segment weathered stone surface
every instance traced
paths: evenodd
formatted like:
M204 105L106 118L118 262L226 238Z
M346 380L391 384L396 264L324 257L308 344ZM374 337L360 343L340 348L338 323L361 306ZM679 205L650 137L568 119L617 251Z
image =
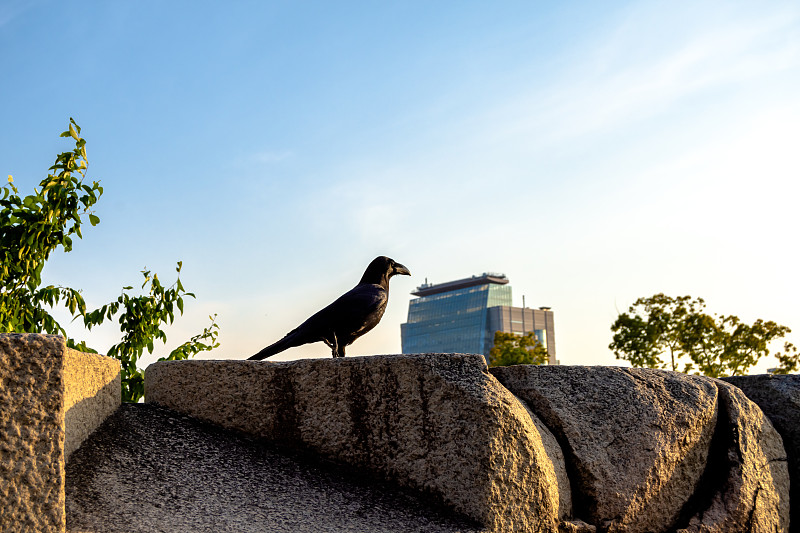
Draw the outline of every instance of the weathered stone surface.
M63 531L65 526L64 515L64 405L63 362L65 346L63 338L47 335L0 334L0 532L44 531Z
M559 527L559 533L596 533L597 529L596 526L587 523L579 519L573 520L566 520L562 522Z
M72 457L66 467L66 530L71 533L262 533L330 532L336 533L483 533L484 528L440 507L430 505L424 497L360 474L351 467L341 467L220 428L151 404L123 404L88 440Z
M68 462L71 455L99 425L121 405L121 388L120 365L118 360L100 355L81 352L67 348L65 352L64 364L65 408L65 458Z
M789 521L789 480L785 453L780 437L760 409L736 388L722 381L656 370L603 367L547 367L521 366L492 369L492 373L515 394L526 400L531 409L549 426L563 447L573 492L574 515L601 531L764 532L786 531ZM562 531L585 527L580 520L562 522Z
M680 533L709 532L787 532L789 525L789 478L786 455L781 438L765 415L740 389L722 381L716 381L720 394L720 415L717 442L713 456L709 460L708 478L704 485L698 505L700 510Z
M34 334L0 334L0 531L64 531L64 464L69 455L121 402L118 361L94 354L86 354L68 349L64 337Z
M225 427L282 443L295 445L426 493L484 525L489 531L556 531L559 518L570 514L569 491L560 486L555 463L561 459L559 449L545 449L556 441L545 433L544 438L523 405L488 373L483 357L476 355L432 354L408 356L382 356L308 360L280 363L245 361L185 361L156 363L147 368L145 378L146 400Z
M728 377L722 379L741 389L749 399L755 402L769 419L782 438L787 455L790 479L790 527L793 532L800 532L800 375L766 375Z
M717 416L717 388L710 380L656 370L603 367L531 366L525 365L492 369L492 373L517 396L521 397L555 434L564 450L573 488L574 515L604 531L647 532L669 531L679 520L682 509L694 493L705 467Z

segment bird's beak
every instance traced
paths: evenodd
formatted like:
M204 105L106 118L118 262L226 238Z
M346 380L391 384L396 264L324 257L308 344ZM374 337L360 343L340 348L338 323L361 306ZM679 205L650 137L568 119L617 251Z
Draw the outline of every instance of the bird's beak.
M403 265L398 263L394 263L392 275L411 275L410 271Z

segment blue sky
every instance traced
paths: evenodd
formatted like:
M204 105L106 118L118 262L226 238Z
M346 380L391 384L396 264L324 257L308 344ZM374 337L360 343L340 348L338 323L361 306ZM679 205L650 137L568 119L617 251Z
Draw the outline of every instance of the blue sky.
M509 275L516 303L554 308L558 357L565 364L618 364L607 347L614 318L637 298L659 292L704 297L711 312L774 320L800 331L797 233L800 163L800 6L795 2L226 2L16 2L0 2L0 175L11 174L20 190L30 190L69 143L58 137L72 115L82 127L90 160L89 179L99 179L106 190L96 210L102 224L86 230L72 253L54 256L45 271L46 281L81 288L91 306L114 299L123 285L135 285L145 266L171 281L175 262L184 261L183 283L199 297L169 332L168 350L204 327L208 313L218 313L222 347L204 358L246 357L275 340L356 283L369 260L386 254L411 268L413 277L393 279L389 308L380 326L349 348L350 354L397 353L411 289L425 281L442 282L494 270ZM329 355L322 344L291 350L276 359ZM101 350L115 339L111 325L84 337Z

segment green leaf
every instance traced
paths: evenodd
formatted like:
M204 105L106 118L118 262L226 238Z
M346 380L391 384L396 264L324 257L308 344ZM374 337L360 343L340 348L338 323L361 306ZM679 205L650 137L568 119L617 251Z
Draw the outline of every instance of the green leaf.
M70 126L61 136L75 139L75 149L58 154L47 175L29 195L19 195L11 177L0 189L0 294L0 332L42 332L67 336L66 332L47 311L60 306L69 310L76 321L80 317L87 331L107 320L119 323L120 339L106 350L106 354L117 359L121 365L122 393L125 401L138 401L143 394L143 374L136 364L146 350L153 352L155 339L166 342L168 336L161 328L174 320L173 308L176 304L183 314L185 296L195 297L193 293L186 293L179 277L173 285L165 287L154 272L142 270L144 295L131 296L132 285L124 287L119 297L100 308L87 311L85 300L78 291L66 287L42 286L42 269L50 255L60 247L67 253L72 249L72 233L82 237L82 225L85 220L95 227L100 221L90 210L104 192L97 180L90 186L83 184L81 176L87 165L85 140L80 138L81 128L70 118ZM217 347L218 326L211 316L211 325L172 352L168 358L180 360ZM67 337L68 346L89 350L85 343L77 343ZM183 262L177 262L176 271L180 274Z

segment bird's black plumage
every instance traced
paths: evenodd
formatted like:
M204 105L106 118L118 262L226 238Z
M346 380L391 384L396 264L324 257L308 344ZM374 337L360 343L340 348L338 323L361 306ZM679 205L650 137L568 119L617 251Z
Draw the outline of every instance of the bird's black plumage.
M356 286L329 305L312 316L280 340L262 350L248 359L253 360L260 360L271 356L290 348L319 341L325 342L332 350L333 357L344 357L346 347L359 337L374 328L383 316L388 301L389 279L395 275L410 275L409 270L404 266L385 256L379 256L370 263L360 281Z

